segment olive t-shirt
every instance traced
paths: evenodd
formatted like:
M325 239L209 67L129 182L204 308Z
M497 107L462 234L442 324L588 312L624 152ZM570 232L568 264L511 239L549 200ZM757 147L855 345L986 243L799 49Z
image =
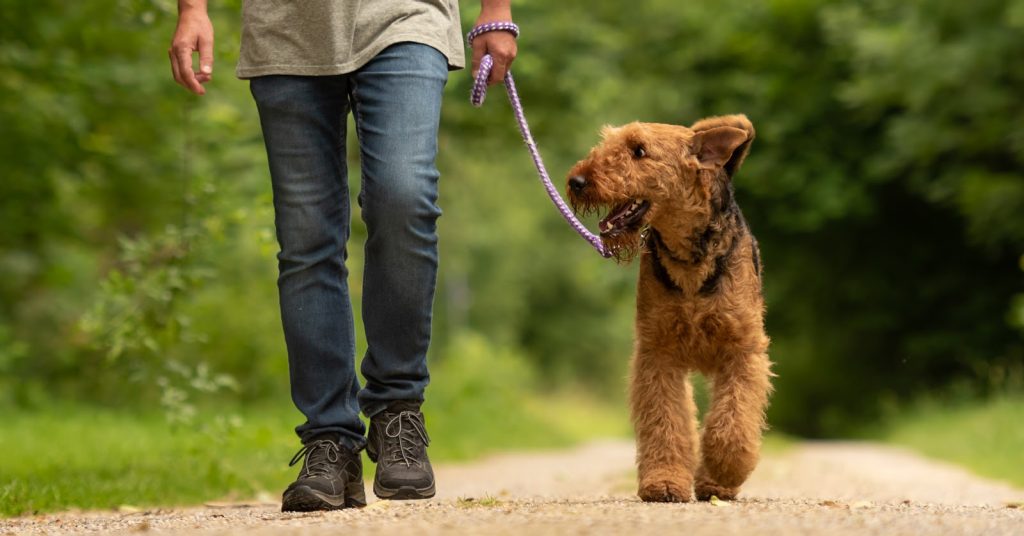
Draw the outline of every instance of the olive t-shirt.
M236 72L239 78L276 74L305 75L335 75L355 71L387 47L398 42L415 42L431 46L445 55L451 69L464 68L465 60L458 5L458 0L244 0L242 11L242 31L240 57Z

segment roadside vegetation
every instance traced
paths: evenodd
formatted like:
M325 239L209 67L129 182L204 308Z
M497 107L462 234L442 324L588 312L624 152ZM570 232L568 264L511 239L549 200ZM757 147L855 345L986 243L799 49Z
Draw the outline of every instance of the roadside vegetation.
M884 440L911 448L930 457L960 465L979 475L1006 482L1024 490L1024 399L1023 395L998 396L983 402L971 401L954 404L935 402L921 403L907 410L889 423L887 430L880 435Z

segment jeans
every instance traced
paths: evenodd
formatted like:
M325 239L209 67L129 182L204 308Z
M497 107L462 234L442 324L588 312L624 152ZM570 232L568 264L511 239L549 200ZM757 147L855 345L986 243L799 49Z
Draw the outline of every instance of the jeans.
M426 362L438 261L436 222L441 213L437 205L439 173L435 165L441 98L448 74L446 57L428 45L401 43L389 47L356 72L333 76L264 76L251 79L250 88L259 111L272 179L278 252L280 308L288 354L292 399L307 421L295 429L304 443L321 434L336 434L345 446L358 449L366 445L359 410L370 418L395 400L422 400L429 376ZM353 111L361 156L361 187L358 199L367 232L362 298L363 321L368 347L360 368L367 384L361 388L355 372L355 329L347 279L346 244L350 231L350 210L345 153L347 114Z

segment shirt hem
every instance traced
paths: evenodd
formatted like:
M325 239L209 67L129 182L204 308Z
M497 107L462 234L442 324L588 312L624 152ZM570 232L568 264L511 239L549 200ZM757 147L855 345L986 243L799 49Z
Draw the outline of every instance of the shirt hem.
M371 60L387 47L402 42L414 42L426 45L436 49L445 56L450 70L457 70L465 67L465 56L452 51L447 43L443 44L437 40L425 38L416 34L398 34L381 40L361 54L347 62L339 64L319 65L283 64L248 66L237 65L236 70L236 77L243 80L259 76L276 75L323 76L347 74L356 71Z

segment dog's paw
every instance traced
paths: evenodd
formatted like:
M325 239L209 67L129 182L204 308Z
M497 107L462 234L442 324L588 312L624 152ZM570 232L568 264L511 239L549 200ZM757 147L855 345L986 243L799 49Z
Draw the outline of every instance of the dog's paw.
M699 478L695 485L695 492L696 498L700 501L709 501L714 496L721 500L735 500L739 493L739 487L728 487L722 486L706 478Z
M640 483L638 495L644 502L690 502L694 499L690 483L670 480L653 480Z

